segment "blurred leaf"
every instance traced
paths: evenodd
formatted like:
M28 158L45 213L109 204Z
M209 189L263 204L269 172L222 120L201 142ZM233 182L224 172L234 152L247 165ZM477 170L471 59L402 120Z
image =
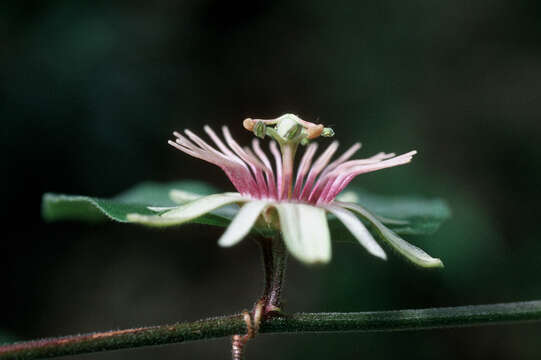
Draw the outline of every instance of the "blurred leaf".
M444 200L435 198L431 199L421 197L407 196L386 196L371 194L361 190L353 188L345 192L338 197L338 200L360 204L374 214L389 228L398 234L405 235L426 235L434 233L444 221L450 218L451 212L448 206Z
M44 218L49 221L66 220L79 220L93 222L103 221L109 219L121 222L132 222L127 219L127 215L133 213L151 216L157 214L157 209L178 206L179 197L187 198L202 196L221 192L204 183L193 181L183 181L163 184L155 183L143 183L110 199L82 196L77 196L47 193L43 196L42 213ZM357 190L349 190L338 198L342 201L349 201L359 203L372 212L389 228L399 234L426 234L434 232L444 220L450 216L450 211L444 201L437 199L428 199L413 197L388 197L370 194ZM237 205L230 205L211 212L192 221L196 223L227 226L238 210ZM330 216L330 224L332 228L336 228L337 218Z
M94 197L46 193L43 197L42 206L42 214L45 220L49 221L68 220L78 220L92 222L99 222L109 219L121 222L129 222L126 215L133 213L144 215L156 215L156 211L149 209L149 207L170 207L179 205L172 201L169 194L173 189L181 189L185 192L200 195L208 195L219 191L204 183L193 181L183 181L163 184L149 182L140 184L110 199L105 199ZM207 214L192 221L196 223L225 226L230 222L232 212L224 209Z

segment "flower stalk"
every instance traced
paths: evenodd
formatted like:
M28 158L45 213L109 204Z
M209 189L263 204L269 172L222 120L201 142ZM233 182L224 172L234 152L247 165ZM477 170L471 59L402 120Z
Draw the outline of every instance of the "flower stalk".
M281 297L285 276L287 264L287 251L284 242L280 237L274 238L259 238L258 241L261 249L264 268L264 277L265 281L263 294L261 299L264 303L264 317L281 313Z

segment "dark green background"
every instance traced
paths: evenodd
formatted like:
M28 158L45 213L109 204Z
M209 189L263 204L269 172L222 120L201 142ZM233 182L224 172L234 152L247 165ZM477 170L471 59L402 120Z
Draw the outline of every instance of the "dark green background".
M258 249L250 240L228 250L215 245L221 230L199 225L160 231L119 224L42 223L39 200L45 191L110 196L144 180L167 181L189 178L205 180L225 190L233 189L218 169L176 151L165 144L172 130L190 128L200 133L203 125L227 124L244 144L250 137L240 126L243 117L274 117L286 112L333 126L344 147L362 140L364 156L381 151L420 151L411 165L362 176L355 183L373 192L384 194L417 194L447 198L455 215L435 236L408 239L445 261L445 270L419 270L392 256L386 264L368 256L359 246L335 239L333 261L327 267L309 268L292 260L285 292L287 311L359 311L458 305L541 299L539 222L541 134L541 20L538 1L302 1L237 2L217 1L4 1L0 6L0 105L2 156L2 216L5 229L0 242L0 332L12 338L23 339L172 322L234 312L250 306L262 290ZM247 347L250 359L399 359L540 359L541 325L522 325L400 333L262 336ZM79 359L147 359L228 358L229 342L225 340L72 357Z

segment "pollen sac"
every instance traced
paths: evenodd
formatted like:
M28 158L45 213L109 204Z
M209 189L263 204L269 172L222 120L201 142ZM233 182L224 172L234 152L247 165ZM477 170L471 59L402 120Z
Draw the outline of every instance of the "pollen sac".
M320 124L318 125L313 124L309 126L305 129L307 136L308 139L314 139L320 136L321 136L322 132L324 128L323 125Z
M250 118L246 118L243 122L243 127L247 130L252 131L254 127L254 120Z
M260 137L258 138L264 139L264 138L266 134L266 125L261 121L256 121L254 125L252 130L255 136Z

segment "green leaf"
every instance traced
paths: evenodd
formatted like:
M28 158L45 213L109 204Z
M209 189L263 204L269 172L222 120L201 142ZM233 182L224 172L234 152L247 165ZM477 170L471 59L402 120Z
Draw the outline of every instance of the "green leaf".
M162 183L147 182L138 185L112 198L107 199L95 197L67 195L47 193L43 196L42 211L43 216L47 221L70 220L77 220L91 222L100 222L109 219L121 222L134 222L127 219L127 214L139 214L143 216L151 216L164 213L156 210L168 208L198 197L222 192L205 183L194 181L180 181L182 182ZM340 195L340 200L356 202L375 214L388 228L399 234L428 234L434 232L444 220L450 216L450 211L444 201L437 199L429 199L413 197L388 197L370 194L362 191L350 190ZM238 211L238 205L229 205L190 221L191 222L221 226L227 226ZM344 227L334 216L329 216L329 224L332 229Z
M169 194L173 189L181 189L186 192L202 196L219 192L209 185L194 181L183 181L163 184L149 182L142 183L110 199L106 199L95 197L47 193L43 195L42 208L42 215L46 221L71 220L78 220L90 222L99 222L109 219L120 222L130 222L127 218L128 214L136 213L143 215L157 215L156 211L149 209L149 207L167 207L178 206L178 204L172 201ZM207 214L192 221L196 223L227 226L236 210L229 208L224 209Z
M450 218L451 212L448 206L444 200L436 198L429 198L409 196L386 196L371 194L361 190L353 188L346 191L339 196L337 200L356 203L362 206L375 215L388 228L398 234L403 235L428 235L434 233L440 226L445 221Z

